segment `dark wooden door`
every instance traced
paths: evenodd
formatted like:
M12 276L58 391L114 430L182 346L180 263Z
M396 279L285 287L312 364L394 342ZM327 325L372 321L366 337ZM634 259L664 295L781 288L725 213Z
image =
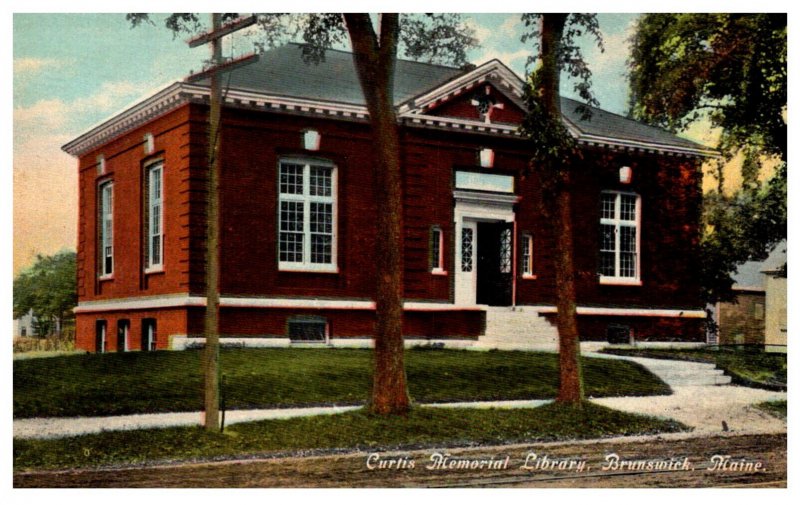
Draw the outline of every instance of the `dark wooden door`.
M496 223L478 223L477 253L477 303L495 306L510 306L512 291L512 263L513 223L500 222Z

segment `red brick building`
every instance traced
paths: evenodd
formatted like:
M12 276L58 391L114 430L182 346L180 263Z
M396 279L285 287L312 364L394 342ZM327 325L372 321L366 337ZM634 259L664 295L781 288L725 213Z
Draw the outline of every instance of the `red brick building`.
M320 65L304 65L297 44L264 53L259 62L233 71L226 96L221 137L221 331L224 338L263 345L302 341L335 342L371 336L374 319L374 219L373 160L364 102L349 52L330 51ZM500 62L492 61L470 70L402 61L397 66L395 100L399 119L404 183L405 333L410 338L476 339L487 330L487 316L522 311L543 322L555 312L552 229L537 210L541 192L535 171L523 176L531 155L516 129L523 114L522 80ZM64 150L79 158L79 206L77 347L89 350L162 349L201 335L204 300L204 259L207 83L176 82L66 144ZM577 174L581 190L574 198L579 323L582 339L704 340L698 280L699 161L709 150L671 134L598 109L586 120L576 110L577 103L563 98L564 122L584 150L584 165Z

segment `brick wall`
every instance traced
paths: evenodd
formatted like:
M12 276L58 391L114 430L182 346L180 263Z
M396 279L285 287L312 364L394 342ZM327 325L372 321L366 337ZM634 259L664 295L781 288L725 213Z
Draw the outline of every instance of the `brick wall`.
M373 298L376 274L373 261L375 200L380 197L373 187L373 157L366 123L226 109L222 137L221 222L221 292L223 296L272 297ZM205 173L206 167L205 106L185 105L81 157L78 274L79 298L84 301L181 293L202 294L204 290ZM698 250L700 201L698 164L690 159L650 154L629 154L589 149L576 173L574 212L579 305L685 309L699 307ZM524 142L517 139L426 129L401 128L404 187L404 219L405 295L408 300L444 302L453 301L454 278L453 171L460 168L476 168L479 148L495 150L495 172L515 175L517 231L532 234L535 280L517 278L517 304L554 304L553 233L559 233L539 212L540 188L535 168L527 174L529 159ZM280 272L277 268L277 167L281 157L319 157L337 164L337 273ZM642 286L601 286L597 280L600 190L636 191L642 198L641 255ZM164 273L144 275L142 212L144 166L155 158L164 160ZM114 180L115 268L113 280L97 281L97 183L108 178ZM454 314L407 315L406 334L477 335L480 331L477 321ZM285 327L286 314L274 312L249 313L250 319L234 311L223 316L224 333L273 332ZM432 225L443 229L446 276L429 272L429 238ZM372 316L339 314L333 331L342 336L370 334ZM657 339L670 338L675 321L649 319L636 322L638 334ZM177 335L202 332L202 309L185 309L185 322L172 324ZM311 153L302 149L301 132L308 127L321 132L321 150ZM79 316L79 342L93 344L94 327L87 314ZM604 320L582 322L585 335L605 335ZM620 185L617 172L621 165L631 166L635 173L631 185ZM148 131L155 136L155 155L145 155L141 140ZM99 153L105 156L108 172L98 177L94 161ZM680 323L691 341L696 321Z
M719 325L718 341L720 345L741 344L756 344L763 345L765 341L765 294L758 292L738 292L735 302L719 303L718 325Z

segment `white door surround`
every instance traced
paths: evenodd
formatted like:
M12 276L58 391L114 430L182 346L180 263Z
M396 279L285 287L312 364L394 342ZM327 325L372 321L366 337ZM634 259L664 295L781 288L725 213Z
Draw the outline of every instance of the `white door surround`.
M515 222L514 204L518 202L519 197L513 194L502 194L460 190L455 190L453 194L455 199L454 220L455 237L454 258L455 275L454 280L455 305L462 306L476 305L477 271L477 258L476 254L477 244L478 222L496 222L500 221L510 223ZM471 246L470 257L462 256L462 249L464 245ZM516 263L516 247L513 247L512 262ZM465 241L464 233L468 234Z

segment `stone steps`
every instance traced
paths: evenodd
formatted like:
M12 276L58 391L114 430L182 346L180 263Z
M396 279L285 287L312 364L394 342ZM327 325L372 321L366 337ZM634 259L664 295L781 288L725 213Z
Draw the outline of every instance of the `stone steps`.
M732 380L730 376L725 375L723 370L717 369L714 363L703 363L673 360L631 357L620 357L625 359L639 363L670 386L709 386L730 384Z
M505 307L489 307L486 311L486 329L485 334L479 337L478 346L490 348L541 348L554 349L557 344L557 329L552 325L534 309L518 307L514 309Z
M558 335L557 328L540 315L535 307L487 307L486 312L486 331L472 347L478 349L517 349L551 351L558 352ZM604 357L611 359L627 359L641 364L670 386L703 386L731 384L731 377L724 375L724 371L716 368L716 364L661 359L615 356L584 351L581 353L588 356Z

